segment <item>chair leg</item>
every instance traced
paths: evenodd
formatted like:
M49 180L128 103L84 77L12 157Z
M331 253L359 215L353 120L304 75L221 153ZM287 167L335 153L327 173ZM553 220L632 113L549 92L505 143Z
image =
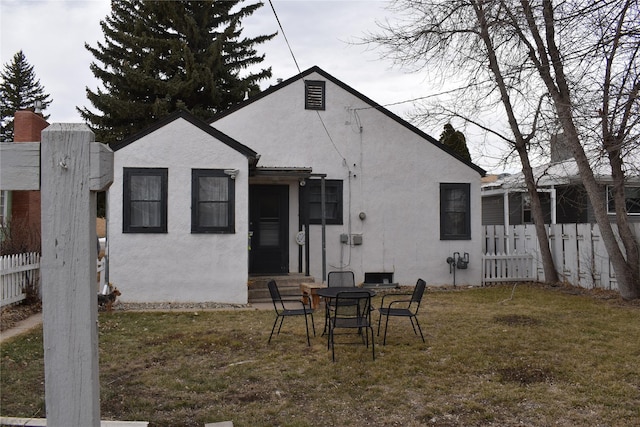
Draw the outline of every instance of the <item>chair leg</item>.
M383 315L381 312L379 315L378 323L378 327L377 334L379 337L380 333L380 329L381 319ZM388 314L387 317L388 319Z
M310 348L310 338L309 336L308 321L306 313L304 316L305 322L306 333L308 345Z
M419 323L417 317L415 317L415 321L421 336L423 343L425 343L425 340Z
M386 338L388 326L389 318L391 316L387 315L385 325L384 336L383 341L383 345L386 345Z
M414 329L414 334L417 335L418 333L415 326L413 318L413 316L411 316L410 318L409 316L412 325L413 331ZM417 319L416 320L417 322Z
M285 316L280 316L280 323L278 328L277 335L279 335L284 319Z
M328 339L330 340L332 355L332 361L335 362L335 348L334 335L334 331L330 324L329 327L329 335Z
M316 333L314 321L313 313L310 313L310 317L311 317L313 333L314 337L316 336Z
M268 342L269 344L272 338L273 333L274 333L277 322L278 322L279 316L277 316L274 322L271 333L269 338Z
M370 327L371 333L371 337L372 353L373 359L375 362L375 344L373 331L373 327Z

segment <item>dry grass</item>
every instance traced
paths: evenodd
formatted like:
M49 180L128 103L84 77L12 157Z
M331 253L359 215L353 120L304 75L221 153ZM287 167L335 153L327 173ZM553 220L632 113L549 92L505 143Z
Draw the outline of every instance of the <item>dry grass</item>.
M102 419L149 420L151 426L202 426L208 422L232 420L235 426L549 426L635 426L640 418L640 306L615 299L569 294L564 289L519 285L511 299L511 287L503 286L466 290L428 291L420 318L427 344L416 337L406 319L391 319L387 347L377 346L375 362L364 346L343 345L336 347L337 362L332 364L325 337L315 337L310 348L306 346L303 322L286 318L282 333L266 344L274 317L270 311L151 312L144 313L120 312L100 314L100 366ZM2 346L1 395L2 416L43 416L43 372L41 331L15 339ZM318 312L315 325L321 330L322 318Z

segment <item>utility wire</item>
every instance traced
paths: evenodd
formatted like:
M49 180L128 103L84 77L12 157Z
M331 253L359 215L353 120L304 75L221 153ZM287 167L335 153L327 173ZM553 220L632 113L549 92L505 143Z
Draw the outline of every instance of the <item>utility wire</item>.
M359 110L376 109L382 107L386 107L393 106L416 101L432 98L453 93L459 91L459 89L453 89L451 90L442 92L435 94L428 95L407 100L400 101L386 104L367 107L357 108L353 110Z
M298 73L301 73L301 70L298 64L295 56L293 52L282 25L277 14L273 4L272 0L268 0L271 7L279 27L281 31L285 41L287 45L294 62L298 71Z
M282 34L290 52L299 74L301 74L301 70L299 66L290 44L287 38L283 27L280 21L274 6L272 0L268 0ZM335 150L342 159L348 170L350 170L347 163L345 158L340 152L337 147L326 126L319 112L316 111L318 117L329 139Z

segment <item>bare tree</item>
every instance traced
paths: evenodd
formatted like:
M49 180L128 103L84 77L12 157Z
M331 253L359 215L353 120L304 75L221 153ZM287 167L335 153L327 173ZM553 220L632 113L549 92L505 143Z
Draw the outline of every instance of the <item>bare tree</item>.
M465 94L473 96L474 88L476 105L498 93L513 136L513 146L521 160L528 190L532 197L532 206L536 228L542 224L541 217L536 217L534 200L537 193L530 172L529 155L534 139L539 143L555 129L562 131L574 157L617 278L620 295L626 299L640 298L640 261L637 240L629 224L624 191L626 178L637 161L640 120L638 63L637 59L640 46L640 6L637 0L582 0L554 2L550 0L466 0L444 1L399 0L394 4L402 10L412 10L414 21L410 24L385 24L383 35L372 36L369 40L391 48L390 53L396 60L429 65L435 62L440 68L457 67L467 71ZM605 191L594 175L593 165L599 160L606 160L610 166L618 235L614 231L608 216ZM488 68L492 79L485 77Z
M511 135L502 134L494 129L484 128L498 135L507 142L518 155L531 201L531 211L539 241L545 278L549 282L558 282L558 277L551 252L540 198L538 193L529 155L541 127L540 122L548 113L548 97L534 85L530 85L531 69L524 67L526 56L517 51L505 51L504 46L511 42L512 34L504 30L504 24L488 19L481 5L469 0L439 1L409 0L394 1L394 9L402 16L398 22L382 24L383 34L369 35L367 42L378 44L386 48L387 56L399 64L415 66L419 69L429 68L444 80L452 79L459 85L451 92L455 95L443 103L442 98L424 108L423 114L432 117L455 116L482 126L477 116L500 105L507 118Z

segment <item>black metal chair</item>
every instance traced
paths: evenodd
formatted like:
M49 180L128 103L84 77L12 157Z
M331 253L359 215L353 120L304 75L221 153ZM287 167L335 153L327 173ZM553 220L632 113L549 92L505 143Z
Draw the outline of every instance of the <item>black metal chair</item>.
M344 270L346 271L332 271L328 273L327 280L327 287L355 287L355 282L354 273L351 271Z
M419 331L423 342L425 341L421 328L418 321L417 315L426 286L426 282L419 278L415 287L413 293L388 294L383 296L380 308L378 308L380 315L378 322L378 329L377 334L379 337L382 317L386 315L385 329L384 334L383 345L386 345L386 339L389 317L409 317L415 334ZM385 298L395 299L385 306ZM403 298L410 295L410 299ZM395 307L395 305L403 305L400 307ZM416 331L416 325L418 329Z
M328 273L327 278L327 287L355 287L355 279L353 271L345 270L339 271L332 271ZM335 300L327 299L325 302L325 323L323 331L323 335L327 333L328 327L328 320L330 316L330 312L334 309L336 303ZM343 301L343 303L348 303L348 301Z
M290 298L292 299L282 299L275 280L268 281L268 287L276 314L276 318L274 322L268 343L270 343L271 339L279 319L280 323L277 333L279 335L283 322L285 317L296 316L304 316L308 346L310 346L310 340L307 316L311 317L313 332L315 337L315 328L313 316L313 310L310 305L308 306L300 299ZM296 306L301 306L301 308L290 308L294 305Z
M371 297L369 292L365 291L350 291L348 292L339 292L335 298L336 304L329 320L329 334L328 341L332 351L332 360L335 361L335 337L337 329L357 329L357 333L369 348L369 329L371 332L371 343L373 359L375 361L375 347L371 317Z

